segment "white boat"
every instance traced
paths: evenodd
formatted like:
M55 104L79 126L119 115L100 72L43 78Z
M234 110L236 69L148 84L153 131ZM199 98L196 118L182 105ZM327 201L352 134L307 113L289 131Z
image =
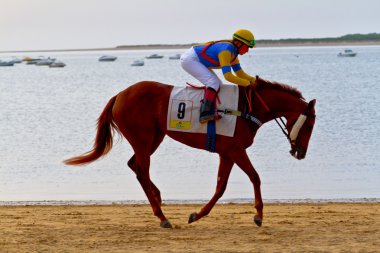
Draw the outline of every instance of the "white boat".
M60 61L56 61L52 63L48 66L51 68L58 68L65 67L66 65L66 64Z
M142 60L136 60L130 65L133 66L144 66L144 61Z
M152 54L152 55L146 57L146 59L160 59L164 57L164 56L156 54Z
M27 62L25 63L29 65L33 64L39 66L47 66L54 62L57 59L53 58L49 58L51 57L46 58L41 56L37 58L29 58L22 60Z
M181 54L177 54L173 56L168 57L170 58L168 59L174 60L178 60L179 58L180 60Z
M102 62L114 61L118 58L116 56L106 55L104 55L102 56L98 59L101 63Z
M0 65L1 67L6 66L14 66L14 63L13 62L3 61L0 60Z
M17 64L18 63L22 63L22 60L18 58L15 57L14 56L10 62Z
M341 52L337 55L340 57L354 57L358 54L355 52L354 52L350 49L345 49L344 52Z
M55 59L53 59L49 57L50 58L46 58L42 59L36 61L35 65L38 66L48 66L55 62Z

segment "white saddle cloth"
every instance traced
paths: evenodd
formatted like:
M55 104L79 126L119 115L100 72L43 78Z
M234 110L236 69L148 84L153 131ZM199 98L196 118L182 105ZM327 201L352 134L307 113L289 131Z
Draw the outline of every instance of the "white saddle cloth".
M190 86L184 87L174 87L171 94L169 102L167 118L167 129L171 131L176 131L196 133L207 133L207 123L203 124L199 123L200 109L200 102L204 96L204 89L197 89ZM217 108L222 110L227 109L237 110L239 93L238 86L234 85L222 85L218 94L221 104L219 104L216 100ZM223 114L221 119L216 121L216 134L233 137L236 124L236 116Z

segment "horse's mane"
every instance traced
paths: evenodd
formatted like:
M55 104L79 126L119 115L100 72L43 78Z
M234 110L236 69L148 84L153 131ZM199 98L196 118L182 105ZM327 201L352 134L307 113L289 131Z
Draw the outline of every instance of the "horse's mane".
M269 81L261 78L259 77L257 77L257 87L258 91L260 89L268 88L280 90L284 91L292 95L298 97L296 98L304 99L304 98L301 92L297 89L289 85L276 82Z

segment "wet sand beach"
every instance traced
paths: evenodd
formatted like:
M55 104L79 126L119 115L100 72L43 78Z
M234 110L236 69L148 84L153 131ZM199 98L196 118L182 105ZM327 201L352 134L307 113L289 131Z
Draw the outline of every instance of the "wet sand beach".
M380 203L350 203L290 204L267 204L264 209L265 213L263 227L258 227L251 221L255 212L252 204L217 204L208 216L192 224L187 224L189 214L202 208L200 204L172 204L163 206L163 210L174 227L173 229L164 229L159 227L159 221L152 213L150 206L145 204L139 205L62 205L0 206L0 252L380 252Z

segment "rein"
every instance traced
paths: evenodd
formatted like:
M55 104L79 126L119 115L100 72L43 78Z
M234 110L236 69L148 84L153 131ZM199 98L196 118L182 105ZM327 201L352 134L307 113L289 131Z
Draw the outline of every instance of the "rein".
M253 105L252 97L252 93L254 93L266 110L267 112L271 113L273 117L283 133L291 144L291 139L289 134L286 130L286 125L282 118L281 117L279 118L282 124L282 126L280 123L273 113L270 110L270 109L262 98L256 90L251 86L250 85L248 89L248 93L247 95L247 90L245 90L245 94L248 102L249 107L249 111L251 114Z

